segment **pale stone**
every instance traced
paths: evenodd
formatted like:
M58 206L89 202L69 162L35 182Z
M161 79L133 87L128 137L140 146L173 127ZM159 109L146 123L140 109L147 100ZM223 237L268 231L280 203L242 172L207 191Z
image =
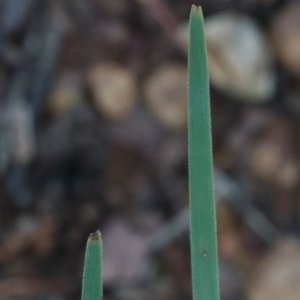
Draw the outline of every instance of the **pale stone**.
M273 55L261 31L252 19L245 16L228 12L223 12L206 19L206 33L210 74L211 82L215 87L241 100L252 102L264 102L270 99L274 93L275 87L275 76L273 70Z
M250 300L300 300L300 247L298 242L292 238L281 238L270 250L267 254L257 266L253 274L252 279L247 289L247 299Z
M178 130L185 128L187 120L187 71L185 66L177 64L172 65L166 65L155 69L145 82L144 89L146 104L151 114L163 124L167 128Z
M288 4L274 17L271 26L271 36L274 47L279 59L283 64L286 68L299 77L300 77L300 3L296 1Z
M116 64L109 63L105 63L94 66L88 71L88 83L91 89L93 96L93 102L96 109L107 118L116 121L122 121L128 117L132 111L137 101L137 93L136 78L132 72L124 67Z

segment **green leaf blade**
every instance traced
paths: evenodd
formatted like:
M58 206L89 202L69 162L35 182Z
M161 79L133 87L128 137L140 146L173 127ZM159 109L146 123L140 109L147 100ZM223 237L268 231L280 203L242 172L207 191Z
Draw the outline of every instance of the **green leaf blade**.
M189 119L188 123L189 133L189 176L190 220L192 275L193 294L194 300L219 300L219 287L217 257L216 228L216 222L214 196L213 181L213 171L212 148L209 91L209 84L208 69L203 16L201 8L192 5L190 20L189 39L188 80L189 84L188 95L189 102L188 109Z
M84 267L82 289L82 300L102 300L103 289L102 284L102 242L101 235L99 231L91 234L88 239L86 247Z

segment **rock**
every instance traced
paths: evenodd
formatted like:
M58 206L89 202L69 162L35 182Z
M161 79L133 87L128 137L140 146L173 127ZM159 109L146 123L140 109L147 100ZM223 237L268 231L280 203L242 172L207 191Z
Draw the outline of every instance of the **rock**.
M206 19L206 31L208 54L211 83L217 88L239 99L246 101L259 103L267 101L272 97L275 87L275 77L273 71L273 64L272 53L267 44L262 33L253 20L245 16L228 12L223 12Z
M249 285L247 289L247 299L250 300L298 300L300 297L300 247L298 242L294 239L285 237L280 239L272 248L263 259L256 267Z
M262 182L266 186L272 187L272 190L276 189L291 190L297 186L299 178L299 167L297 153L297 145L294 140L295 128L288 118L281 115L272 113L266 110L257 110L248 110L239 124L237 124L235 129L228 139L229 150L231 151L235 161L243 170L242 172L252 176Z
M252 155L250 156L251 168L255 174L261 179L271 184L272 182L284 188L288 188L289 189L297 184L299 176L298 160L296 156L292 155L287 155L288 151L279 138L267 138L260 142L254 147Z
M78 104L83 101L83 88L81 80L80 75L74 72L69 71L62 74L58 79L50 96L48 105L48 109L50 113L54 115L58 115L64 113Z
M137 101L137 92L136 79L130 70L118 65L109 63L101 64L92 67L88 72L88 83L93 95L93 102L96 109L107 118L114 121L121 121L127 118L132 111Z
M177 64L167 65L155 69L145 82L143 88L146 104L151 114L162 123L161 124L170 129L181 130L186 127L187 117L187 71L185 66Z
M271 30L270 30L272 42L273 42L274 48L279 59L288 70L299 77L300 77L300 4L298 1L294 1L287 4L274 18L271 25Z

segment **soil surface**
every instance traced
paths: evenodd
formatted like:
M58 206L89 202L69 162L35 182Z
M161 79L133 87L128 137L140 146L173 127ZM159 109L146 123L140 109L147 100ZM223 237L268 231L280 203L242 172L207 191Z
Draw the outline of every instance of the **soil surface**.
M192 0L88 0L1 0L0 6L0 299L61 300L80 299L83 261L86 240L90 233L100 229L104 245L104 300L191 300L190 262L189 258L186 100L187 23ZM264 0L204 0L194 3L202 6L205 15L211 76L211 95L221 294L222 300L300 299L299 197L300 35L300 7L298 1Z

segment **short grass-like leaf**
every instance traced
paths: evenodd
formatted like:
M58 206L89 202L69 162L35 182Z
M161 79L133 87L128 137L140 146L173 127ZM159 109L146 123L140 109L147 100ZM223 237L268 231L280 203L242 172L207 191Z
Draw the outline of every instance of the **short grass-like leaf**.
M82 300L102 300L102 244L101 235L99 231L91 234L90 235L87 242L85 256L84 269L83 273L82 294Z
M193 300L219 300L218 266L217 261L216 224L213 179L213 169L211 128L209 86L208 68L203 16L201 8L193 5L191 11L190 17L189 40L188 67L188 110L189 150L189 182L190 216L191 254L192 272Z

